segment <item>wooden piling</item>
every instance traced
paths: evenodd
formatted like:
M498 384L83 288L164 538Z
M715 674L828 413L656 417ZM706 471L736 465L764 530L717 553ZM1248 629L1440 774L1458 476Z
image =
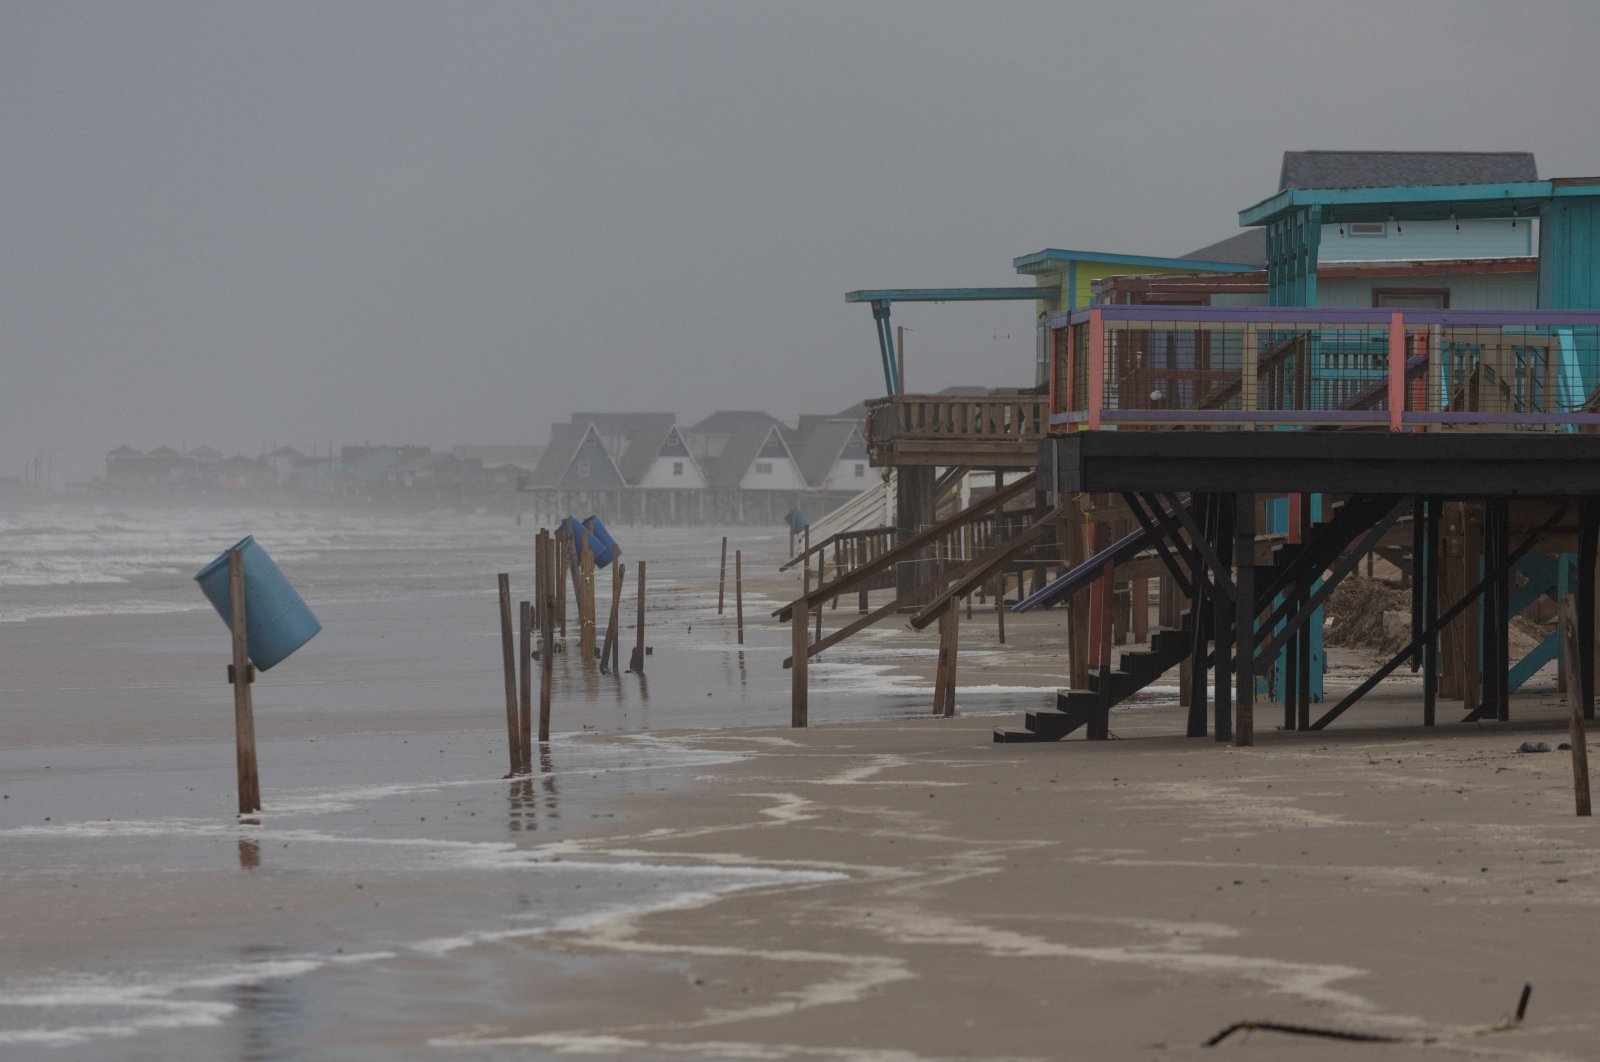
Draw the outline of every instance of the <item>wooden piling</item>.
M742 551L735 550L735 586L737 633L737 644L744 645L744 622L742 592Z
M520 769L524 773L531 773L531 750L532 728L531 722L532 702L532 603L528 601L520 601L519 676L519 741L521 757Z
M934 714L946 718L953 717L956 713L957 662L960 613L959 602L953 598L940 614L939 625L940 642L935 684Z
M629 670L640 675L645 674L645 658L646 654L645 635L646 591L646 562L641 560L638 565L636 613L636 642L631 656Z
M721 543L721 555L719 569L717 612L719 616L724 614L725 587L727 570L727 536L722 536ZM641 577L643 571L641 568Z
M820 592L824 582L824 575L825 557L820 550L817 561L817 587ZM822 637L823 610L819 600L815 616L816 640L820 641ZM807 533L809 539L809 527Z
M564 642L567 633L566 586L570 548L570 533L564 524L556 530L553 542L555 561L553 590L556 602L554 611L561 636Z
M239 814L247 814L261 810L261 804L251 691L255 668L249 663L243 558L242 550L228 550L228 559L231 608L232 662L229 678L234 687L236 735L236 760Z
M549 741L553 678L555 625L552 621L541 628L541 660L538 741L545 742ZM540 591L546 616L553 616L556 609L556 599L558 595L556 547L548 532L540 532L544 543L544 562L541 571Z
M584 667L589 668L595 666L596 635L595 580L594 554L585 540L580 556L578 568L579 588L580 649Z
M601 652L602 672L609 668L615 673L620 673L620 667L617 662L618 650L621 588L621 581L625 574L624 567L619 561L613 561L612 595L606 632Z
M517 774L522 761L518 715L517 684L511 608L511 598L508 573L499 573L498 578L499 602L500 613L510 768L510 774Z
M1573 778L1576 815L1580 817L1591 816L1591 801L1584 718L1582 682L1569 680L1566 696L1569 712L1569 742L1571 746ZM1579 668L1581 659L1578 643L1578 626L1574 597L1569 595L1561 599L1565 621L1562 625L1564 653L1571 669Z
M998 640L999 644L1004 645L1006 641L1005 628L1005 590L1007 579L1006 573L1002 569L997 578L997 592L995 596L995 604Z
M791 648L792 652L791 677L791 727L806 727L808 723L808 671L809 647L807 643L808 621L808 600L802 596L794 605L791 620ZM739 555L736 551L736 592L741 584L737 578ZM739 607L741 623L740 640L742 645L742 602Z

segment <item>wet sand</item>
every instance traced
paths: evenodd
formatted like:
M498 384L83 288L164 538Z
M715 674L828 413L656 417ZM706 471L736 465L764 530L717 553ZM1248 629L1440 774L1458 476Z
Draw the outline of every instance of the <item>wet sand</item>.
M8 1058L385 1057L1178 1058L1224 1051L1268 1058L1458 1056L1586 1058L1597 1035L1584 981L1600 876L1590 821L1572 818L1568 757L1515 753L1522 739L1562 740L1566 720L1552 691L1517 699L1514 725L1418 727L1414 678L1398 675L1327 733L1278 734L1264 705L1251 751L1186 738L1173 689L1163 685L1112 717L1118 742L994 746L988 731L1050 700L1065 634L1059 613L1010 618L1004 651L981 615L962 626L960 718L928 719L935 636L886 626L825 654L813 669L812 730L788 729L787 630L765 615L799 585L769 557L748 562L747 645L740 650L704 583L715 556L662 564L646 676L591 676L566 654L558 662L556 734L532 778L508 779L493 595L459 585L504 562L498 546L438 585L376 603L350 595L320 607L326 633L256 690L266 811L243 824L235 820L225 632L210 612L48 618L4 626L0 649L7 713L0 767L0 1054ZM1360 1047L1258 1034L1206 1053L1203 1038L1245 1017L1330 1025L1435 1042ZM1527 1025L1476 1036L1511 1011L1524 980L1535 986ZM1335 650L1330 689L1354 685L1371 662Z

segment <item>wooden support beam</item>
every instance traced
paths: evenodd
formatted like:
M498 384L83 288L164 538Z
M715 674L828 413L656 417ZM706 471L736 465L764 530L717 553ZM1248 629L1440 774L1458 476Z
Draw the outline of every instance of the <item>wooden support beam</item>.
M255 668L249 663L245 579L243 552L233 548L227 552L231 614L230 620L232 659L230 678L234 688L236 736L236 771L239 814L247 814L262 810L251 689Z
M520 730L518 714L518 693L509 573L499 573L497 577L498 585L507 728L508 735L509 773L514 776L519 770L522 762Z
M1433 634L1423 638L1423 671L1424 701L1423 722L1425 726L1435 725L1437 699L1439 688L1440 636L1437 627L1440 592L1440 528L1442 502L1435 497L1426 501L1422 572L1423 592L1421 625L1422 631L1434 630Z
M1456 617L1466 611L1490 586L1494 580L1505 575L1516 562L1531 549L1542 533L1542 529L1528 536L1516 549L1508 554L1500 570L1490 572L1421 635L1425 638L1430 637ZM1409 657L1414 647L1410 643L1383 665L1365 682L1312 724L1311 729L1320 730L1341 715ZM1554 523L1556 518L1552 517L1549 523ZM1561 514L1565 512L1564 505Z
M1202 552L1213 565L1214 581L1218 589L1213 604L1214 739L1219 742L1231 742L1233 735L1232 661L1234 642L1234 631L1231 605L1237 592L1226 574L1231 564L1233 511L1233 495L1217 494L1210 497L1213 513L1212 533L1216 542L1207 542L1201 537Z
M808 726L808 649L807 642L809 601L803 597L796 602L791 618L792 675L791 680L791 726L799 728Z
M1580 711L1584 721L1595 718L1595 656L1597 544L1600 540L1600 498L1586 496L1580 500L1580 526L1577 583L1575 597L1578 650L1576 658Z
M1233 742L1236 747L1248 747L1254 745L1253 726L1253 709L1255 694L1255 624L1257 611L1255 601L1255 497L1253 493L1239 493L1234 497L1234 552L1237 558L1235 617L1237 653L1235 724Z

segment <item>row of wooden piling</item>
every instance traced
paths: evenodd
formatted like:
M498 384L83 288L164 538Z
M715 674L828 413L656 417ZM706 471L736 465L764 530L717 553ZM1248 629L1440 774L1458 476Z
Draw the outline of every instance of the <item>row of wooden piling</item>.
M603 641L597 654L596 564L587 535L575 544L567 527L539 530L534 542L534 599L519 602L517 632L513 631L510 574L499 573L498 584L509 756L512 774L531 773L534 741L548 742L550 735L554 659L557 633L565 646L567 598L566 585L570 577L577 617L580 651L584 667L599 666L600 672L620 673L621 601L625 571L619 546L612 545L612 589ZM647 652L645 641L646 562L639 561L637 579L636 638L628 670L643 676ZM537 729L534 733L532 668L536 658L540 666ZM540 641L537 654L532 650L535 633Z

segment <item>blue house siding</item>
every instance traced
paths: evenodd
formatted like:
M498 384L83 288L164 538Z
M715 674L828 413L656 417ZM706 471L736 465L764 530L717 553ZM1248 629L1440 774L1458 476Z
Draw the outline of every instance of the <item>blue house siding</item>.
M1320 263L1326 264L1337 261L1377 261L1531 256L1535 253L1532 222L1521 218L1513 230L1510 218L1502 219L1461 219L1458 224L1448 220L1380 222L1386 233L1381 236L1355 235L1355 225L1345 224L1343 237L1338 224L1323 224L1319 252ZM1333 305L1318 299L1320 305Z
M564 489L580 490L595 489L620 489L625 485L608 453L595 435L590 433L578 449L561 480L560 487Z
M1600 309L1600 264L1596 260L1600 253L1600 199L1583 197L1566 199L1557 198L1545 204L1541 213L1539 304L1543 309Z

